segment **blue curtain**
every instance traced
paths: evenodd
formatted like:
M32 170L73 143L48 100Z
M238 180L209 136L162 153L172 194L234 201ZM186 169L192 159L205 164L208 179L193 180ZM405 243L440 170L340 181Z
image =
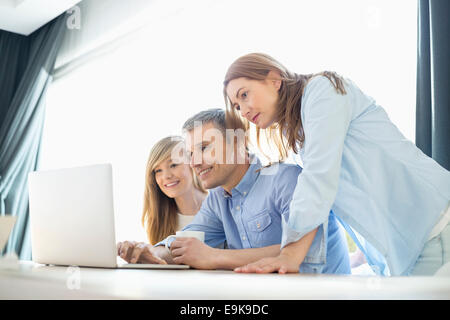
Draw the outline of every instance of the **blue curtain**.
M21 260L31 260L31 242L29 228L28 199L28 192L27 183L28 173L37 169L39 165L39 151L44 121L45 103L45 94L52 79L51 75L59 48L62 42L65 30L65 13L47 24L28 36L24 36L0 30L0 215L16 215L16 222L9 239L6 248L2 253L15 252Z
M416 132L416 145L426 154L435 160L446 169L450 171L450 44L450 0L418 0L418 40L417 63Z

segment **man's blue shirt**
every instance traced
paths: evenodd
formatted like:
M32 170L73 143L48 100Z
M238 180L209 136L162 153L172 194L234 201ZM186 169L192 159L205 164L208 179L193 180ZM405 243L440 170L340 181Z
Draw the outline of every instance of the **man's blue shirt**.
M228 249L238 249L257 248L280 244L282 239L282 215L287 222L289 215L289 207L298 177L302 170L298 165L282 163L263 168L259 159L255 155L246 173L237 186L231 190L231 196L221 187L211 189L200 210L191 223L182 230L205 231L205 243L212 247L217 247L226 241ZM339 226L334 214L330 212L328 221L321 225L299 271L305 273L332 273L347 274L351 273L347 246L343 231ZM164 244L164 240L156 245Z

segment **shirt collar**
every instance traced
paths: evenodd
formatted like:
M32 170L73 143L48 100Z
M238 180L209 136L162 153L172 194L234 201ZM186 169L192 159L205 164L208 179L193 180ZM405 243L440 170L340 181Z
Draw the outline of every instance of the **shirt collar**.
M246 196L256 181L259 174L260 170L259 170L262 166L261 162L257 156L251 153L249 157L250 159L250 165L245 174L242 178L238 185L234 187L231 191L232 195L236 192L240 193L242 195ZM225 197L230 197L227 192L224 189L223 191Z

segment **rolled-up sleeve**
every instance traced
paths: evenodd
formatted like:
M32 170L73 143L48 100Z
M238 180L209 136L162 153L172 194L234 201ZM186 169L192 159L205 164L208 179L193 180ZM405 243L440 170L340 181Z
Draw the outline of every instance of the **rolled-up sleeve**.
M204 200L200 210L196 215L192 222L185 226L181 231L201 231L205 232L205 244L206 244L212 247L218 247L225 242L226 239L222 221L219 218L216 213L212 204L213 200L213 196L208 195L206 199ZM167 238L154 245L156 246L165 245ZM172 237L168 243L169 248L174 239Z
M351 109L348 102L348 97L338 93L328 78L321 76L310 81L305 90L302 102L302 118L305 137L305 141L302 152L303 169L298 179L289 208L289 219L283 219L282 225L283 229L281 248L292 242L297 241L311 231L320 226L312 245L304 262L323 264L326 258L326 248L328 217L337 192L344 143L351 117Z

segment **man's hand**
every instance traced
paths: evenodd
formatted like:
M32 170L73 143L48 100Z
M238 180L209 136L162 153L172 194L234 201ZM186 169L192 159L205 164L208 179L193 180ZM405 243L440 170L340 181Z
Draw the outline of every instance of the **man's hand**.
M178 264L186 264L197 269L215 269L215 255L218 249L212 248L195 238L187 237L180 237L175 239L171 244L170 248L173 259L174 262Z
M128 263L158 264L167 264L166 261L152 254L151 250L152 246L143 242L129 241L125 241L117 243L117 254Z

